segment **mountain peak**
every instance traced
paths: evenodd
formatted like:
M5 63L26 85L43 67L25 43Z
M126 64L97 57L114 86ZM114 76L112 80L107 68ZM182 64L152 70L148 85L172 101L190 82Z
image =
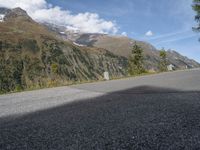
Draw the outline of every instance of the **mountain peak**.
M32 20L31 17L30 18L26 11L22 9L19 7L16 8L12 9L8 11L7 12L5 15L5 19L4 20L6 21L16 19L20 19L28 21L31 21Z
M10 11L18 15L22 16L27 15L26 11L22 9L19 7L13 9Z

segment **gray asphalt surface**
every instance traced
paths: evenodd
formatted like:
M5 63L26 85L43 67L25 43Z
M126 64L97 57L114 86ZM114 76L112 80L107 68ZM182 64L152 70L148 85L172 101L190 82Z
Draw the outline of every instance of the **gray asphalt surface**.
M114 92L124 90L141 86L149 86L173 89L181 91L195 91L195 90L199 91L200 89L200 69L194 69L192 70L187 70L183 71L171 72L153 75L151 75L140 77L122 79L105 82L93 83L79 85L71 86L74 87L74 88L98 92L108 93L109 92Z
M168 149L200 149L200 69L167 73L155 75L102 82L55 88L4 95L0 96L0 150L5 150L9 149L18 150L66 150L70 149L74 150L107 149L119 150L124 149L159 149L163 150Z

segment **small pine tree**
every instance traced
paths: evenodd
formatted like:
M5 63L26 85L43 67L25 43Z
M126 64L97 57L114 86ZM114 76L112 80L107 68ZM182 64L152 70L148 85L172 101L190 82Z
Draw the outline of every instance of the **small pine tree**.
M166 50L165 52L164 47L160 52L160 62L159 67L161 72L167 71L167 59L166 56L167 58Z
M198 32L200 32L200 0L193 0L193 6L192 6L194 11L196 12L195 20L196 20L198 24L196 28L195 26L193 29Z
M143 52L142 48L135 43L135 45L133 47L132 53L129 59L129 74L131 75L135 75L140 74L145 72L145 69L143 67Z

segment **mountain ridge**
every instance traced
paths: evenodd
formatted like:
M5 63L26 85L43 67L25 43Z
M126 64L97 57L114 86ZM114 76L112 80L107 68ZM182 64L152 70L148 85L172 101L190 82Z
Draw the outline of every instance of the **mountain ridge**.
M130 39L129 37L123 36L118 36L105 34L95 33L83 33L79 32L79 33L68 30L67 29L63 27L61 28L54 26L54 28L51 28L51 24L47 25L51 31L52 30L58 33L62 38L66 40L71 41L77 44L86 46L91 47L95 47L102 48L106 49L116 55L121 56L128 58L129 58L130 55L132 50L132 47L135 43L139 45L144 51L145 64L145 68L148 70L159 70L159 68L158 64L160 60L159 51L154 46L149 43L143 41L139 41L134 39ZM177 68L175 69L180 69L191 68L200 67L200 64L194 60L190 59L185 56L183 56L177 52L175 53L171 53L171 49L166 51L167 54L168 64L172 64ZM178 56L177 57L176 59L173 55L174 55Z

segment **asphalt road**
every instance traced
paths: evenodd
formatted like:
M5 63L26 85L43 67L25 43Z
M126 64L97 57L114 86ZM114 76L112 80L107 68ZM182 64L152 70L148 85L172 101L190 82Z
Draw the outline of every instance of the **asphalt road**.
M5 95L0 95L0 150L5 150L9 149L16 150L91 150L122 150L131 149L136 150L149 149L158 150L173 149L178 150L189 149L200 149L200 69L195 70L181 71L148 76L109 81L71 86L39 90Z

